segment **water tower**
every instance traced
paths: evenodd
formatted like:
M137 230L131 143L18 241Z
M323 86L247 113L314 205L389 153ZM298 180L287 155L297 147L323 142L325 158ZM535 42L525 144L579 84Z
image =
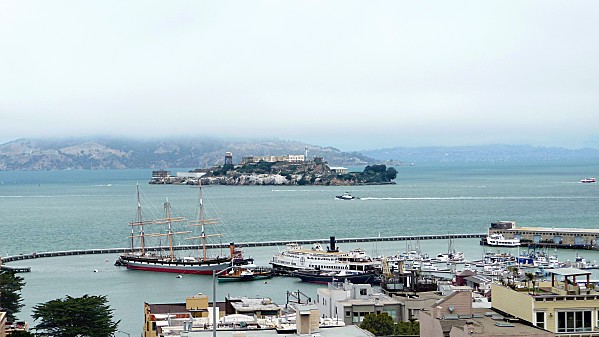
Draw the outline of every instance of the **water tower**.
M233 156L231 152L226 152L225 155L224 165L233 165Z

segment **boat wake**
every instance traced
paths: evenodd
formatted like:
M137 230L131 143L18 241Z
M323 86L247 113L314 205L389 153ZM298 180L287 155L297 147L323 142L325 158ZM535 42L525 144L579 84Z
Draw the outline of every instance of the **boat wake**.
M599 199L599 197L590 196L578 197L562 197L558 196L536 197L482 197L467 197L457 196L455 197L363 197L359 199L364 200L554 200L558 199L561 200L584 199Z
M270 191L275 192L312 192L315 190L299 189L273 189Z

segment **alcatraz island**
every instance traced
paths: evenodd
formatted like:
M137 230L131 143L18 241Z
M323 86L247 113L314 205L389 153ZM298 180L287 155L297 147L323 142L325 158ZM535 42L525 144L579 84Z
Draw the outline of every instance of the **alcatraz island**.
M170 171L163 170L153 171L149 184L178 184L195 185L199 184L206 185L310 185L333 186L370 185L395 184L394 180L397 175L396 169L383 164L366 166L362 172L351 172L345 167L330 167L322 157L315 157L310 160L306 155L262 156L253 156L243 157L239 164L233 164L233 154L226 151L224 165L203 169L197 169L187 172L178 172L173 176Z

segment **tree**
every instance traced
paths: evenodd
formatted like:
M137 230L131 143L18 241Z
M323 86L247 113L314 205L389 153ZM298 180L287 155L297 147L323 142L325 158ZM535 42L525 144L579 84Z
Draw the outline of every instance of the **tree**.
M389 167L385 172L385 174L384 174L387 181L391 181L395 179L397 175L397 171L395 168L391 167Z
M21 290L25 283L22 277L18 276L13 272L4 272L0 272L0 310L7 312L7 321L11 322L16 320L16 315L20 310L23 307L21 295Z
M377 336L385 336L392 335L395 329L395 326L392 318L386 313L379 314L367 314L362 322L359 327L370 332Z
M535 282L536 276L534 273L530 272L526 272L525 275L525 276L527 283L527 287L530 293L530 285L532 282L532 290L534 295L535 289Z
M41 336L66 337L110 337L117 331L119 322L113 322L113 311L109 306L106 296L90 296L86 294L82 297L76 298L69 296L63 299L57 299L44 303L36 305L33 309L33 317L35 321L40 320L40 323L36 325L34 329L39 333L35 334Z
M420 331L419 328L419 322L415 320L412 319L406 322L400 322L396 325L394 334L399 336L404 335L408 335L412 336L414 335L418 335Z

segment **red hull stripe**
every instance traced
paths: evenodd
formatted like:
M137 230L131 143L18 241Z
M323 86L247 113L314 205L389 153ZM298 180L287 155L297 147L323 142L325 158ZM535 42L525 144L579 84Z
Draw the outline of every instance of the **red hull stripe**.
M163 272L183 274L189 274L208 275L212 275L212 270L190 270L171 268L163 268L143 267L127 265L127 268L133 270L140 270L156 272ZM220 271L221 270L216 270L216 272Z

